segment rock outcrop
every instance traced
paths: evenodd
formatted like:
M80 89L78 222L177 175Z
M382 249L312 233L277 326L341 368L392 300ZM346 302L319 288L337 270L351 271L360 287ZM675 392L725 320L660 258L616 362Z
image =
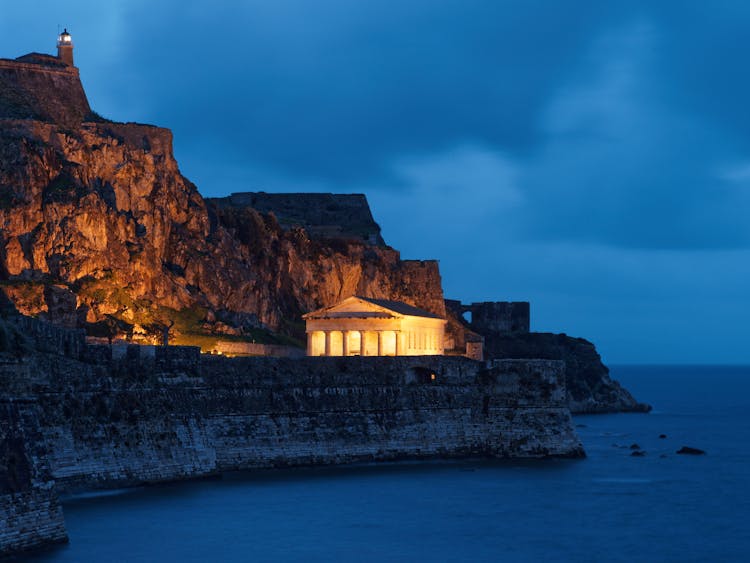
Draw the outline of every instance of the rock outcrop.
M593 344L585 339L571 337L564 334L538 333L529 333L505 334L485 333L485 351L489 358L539 358L563 360L566 366L566 383L569 407L573 413L638 412L647 412L652 409L649 405L636 401L633 396L609 375L609 370L603 363Z
M192 183L182 176L173 155L171 131L153 126L92 120L77 73L52 66L43 73L29 71L26 64L10 60L0 77L3 81L0 104L0 277L4 290L22 313L62 319L69 325L75 317L90 324L108 322L111 331L159 334L155 326L176 322L175 331L237 335L260 327L301 339L303 332L300 315L354 294L400 300L441 315L445 312L437 261L402 261L397 250L385 246L362 195L346 201L331 196L320 204L319 225L296 226L289 223L299 209L287 201L290 212L283 225L266 207L268 196L257 198L259 210L252 207L253 200L237 194L229 200L205 201ZM345 229L330 231L338 211ZM62 311L59 305L74 302L76 310ZM49 78L63 76L62 87Z

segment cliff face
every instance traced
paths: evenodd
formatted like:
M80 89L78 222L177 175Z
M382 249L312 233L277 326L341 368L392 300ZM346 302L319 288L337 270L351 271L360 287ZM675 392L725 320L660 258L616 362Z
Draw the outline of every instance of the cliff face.
M172 136L168 130L144 125L78 121L79 114L64 120L64 124L50 122L54 116L47 112L48 119L0 119L0 272L4 289L22 313L56 315L56 306L75 301L78 315L62 311L67 323L109 321L121 329L139 331L176 321L175 329L238 334L261 325L299 338L302 334L301 314L356 293L371 297L401 300L439 314L445 311L437 262L402 261L397 251L363 237L312 238L304 228L280 224L272 213L263 213L247 205L205 201L192 183L181 175L172 152ZM14 94L23 97L24 89L16 89Z
M609 370L603 363L593 344L587 340L571 337L564 334L535 333L503 334L485 333L485 351L490 358L539 358L563 360L566 366L566 386L570 411L576 413L633 412L647 412L651 410L651 406L639 402L624 388L609 376Z

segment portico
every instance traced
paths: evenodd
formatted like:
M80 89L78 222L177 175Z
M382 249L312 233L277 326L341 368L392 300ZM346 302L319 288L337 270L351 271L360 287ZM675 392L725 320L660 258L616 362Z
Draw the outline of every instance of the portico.
M370 356L431 355L442 355L445 320L436 315L401 302L366 298L355 296L346 299L335 305L303 315L306 322L307 356L349 356L353 355Z

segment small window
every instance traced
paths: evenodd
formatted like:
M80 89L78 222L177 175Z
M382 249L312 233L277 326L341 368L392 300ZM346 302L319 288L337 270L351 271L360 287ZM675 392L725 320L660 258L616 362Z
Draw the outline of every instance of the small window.
M414 376L414 381L420 384L434 384L438 382L438 377L436 373L432 370L428 368L424 367L415 367L411 369Z

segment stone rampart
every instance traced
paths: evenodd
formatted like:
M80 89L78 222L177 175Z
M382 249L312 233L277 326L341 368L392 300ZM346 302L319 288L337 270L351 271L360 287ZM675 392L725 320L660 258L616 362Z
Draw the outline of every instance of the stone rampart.
M201 355L196 347L155 347L147 351L131 344L113 359L109 346L88 346L81 354L84 362L58 353L38 353L24 358L0 357L0 467L0 516L8 523L0 534L0 555L67 539L57 494L194 478L231 470L418 459L475 457L498 458L575 457L584 455L567 407L563 362L550 360L498 360L488 363L457 357L348 357L284 358Z
M8 318L8 322L15 324L22 333L32 340L34 348L42 352L61 355L76 359L83 359L87 353L85 337L85 331L81 329L71 329L53 324L44 320L21 315L17 315Z
M273 213L283 228L302 227L314 238L329 239L334 238L361 240L373 245L384 245L379 226L374 220L366 198L364 194L302 193L241 192L232 194L224 198L213 198L208 200L219 206L251 207L261 213Z
M1 399L0 404L0 555L28 550L55 543L67 541L67 537L62 510L55 491L38 425L38 412L34 401Z
M486 364L462 358L434 357L365 358L225 358L217 356L195 356L189 348L175 348L165 358L132 357L105 366L87 365L58 358L44 368L53 375L44 386L35 381L41 425L51 470L60 490L69 491L122 486L195 477L235 469L455 457L531 457L583 455L581 445L573 429L565 398L563 363L552 361L508 361Z
M478 302L464 308L471 313L471 329L485 336L490 333L503 334L528 333L530 329L530 302Z
M0 59L0 118L23 119L33 119L51 122L68 127L76 127L92 112L80 81L78 69L74 67L62 67Z

